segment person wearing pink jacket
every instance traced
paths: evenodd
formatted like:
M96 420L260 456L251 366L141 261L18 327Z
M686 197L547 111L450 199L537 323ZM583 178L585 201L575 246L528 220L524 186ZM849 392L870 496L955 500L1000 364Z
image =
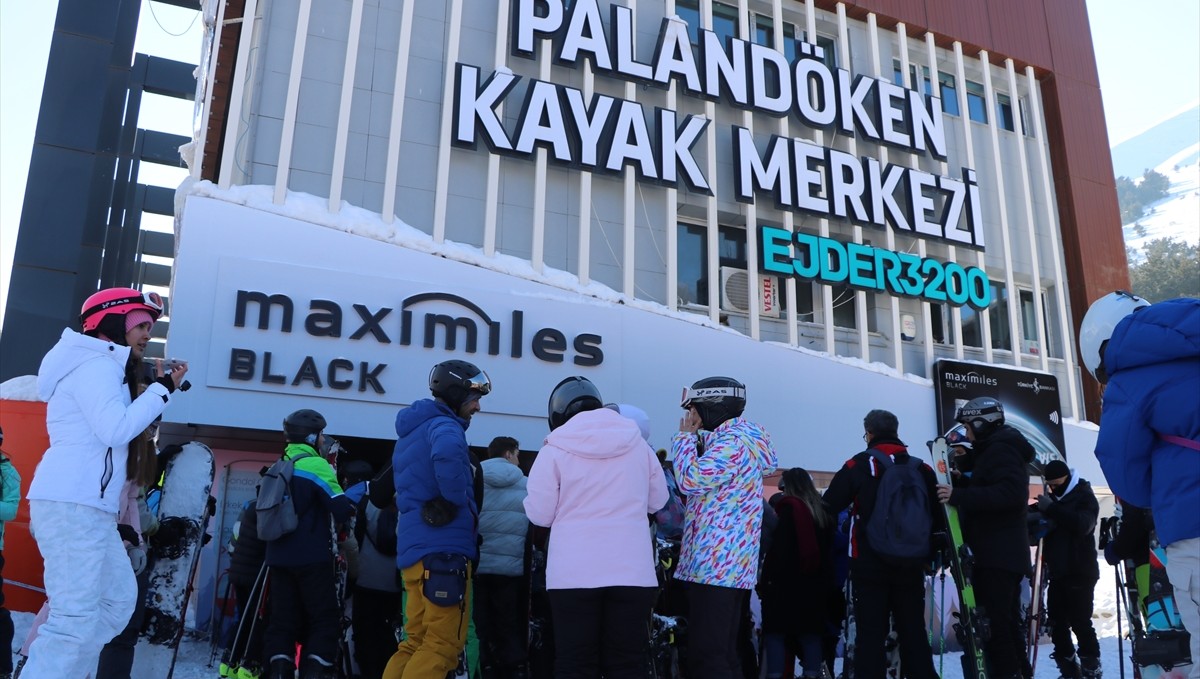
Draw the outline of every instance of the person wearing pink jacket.
M550 432L530 471L524 508L531 523L550 528L547 570L547 588L553 614L556 649L555 678L562 679L605 677L609 679L648 678L649 621L657 589L651 527L648 515L664 507L668 498L665 477L652 448L644 441L637 422L605 407L596 387L584 377L570 377L556 386L548 401Z

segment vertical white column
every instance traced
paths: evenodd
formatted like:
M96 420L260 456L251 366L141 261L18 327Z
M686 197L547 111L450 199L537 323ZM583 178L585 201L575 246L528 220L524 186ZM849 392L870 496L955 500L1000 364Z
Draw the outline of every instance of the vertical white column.
M544 252L545 212L547 173L547 149L539 146L536 151L533 210L531 265L535 271L541 273L544 267ZM542 40L539 51L539 80L550 81L551 65L548 46L549 40Z
M870 351L867 313L867 303L866 292L859 290L854 290L856 319L856 327L861 359L870 362ZM839 38L838 43L840 55L840 64L846 69L851 71L847 17L844 3L840 2L836 6ZM852 226L853 239L854 243L862 243L863 237L862 227L855 222ZM857 158L857 143L854 137L848 137L848 152ZM887 232L890 239L892 234L889 228Z
M931 96L940 98L940 75L934 34L927 32L925 36L926 49L931 81ZM956 359L960 360L964 357L962 338L962 324L961 307L951 306L951 317L953 344ZM951 244L947 249L947 257L949 261L957 261L957 247ZM947 177L949 173L948 162L943 160L940 164L940 174ZM926 356L930 366L932 365L932 351L927 351Z
M258 24L257 11L257 0L247 0L244 10L233 79L230 96L230 103L226 120L226 133L222 148L218 183L223 188L228 188L233 182L232 176L236 163L237 146L243 131L242 110L244 106L246 83L249 78L249 57L252 50L253 36ZM215 64L216 58L215 52L212 58Z
M496 245L499 198L498 193L500 158L498 154L488 154L488 164L485 194L485 211L483 249L486 256L491 257L495 255ZM494 69L498 70L506 65L505 53L508 36L509 0L497 0L497 17L495 34ZM503 121L503 100L496 107L497 117Z
M387 154L382 212L385 223L391 224L395 217L396 188L399 166L399 153L402 135L407 76L412 29L414 4L419 0L404 0L401 12L401 22L395 71Z
M667 269L666 276L666 303L669 310L674 311L678 308L678 258L677 189L669 186L665 191L665 216L667 249L666 258ZM673 78L669 85L666 100L666 107L670 110L676 110L677 98L677 85ZM671 19L675 14L675 0L665 0L665 16Z
M991 139L993 155L993 166L997 191L1006 283L1009 329L1012 348L1012 361L1015 366L1021 366L1021 343L1023 338L1019 329L1019 317L1018 292L1015 287L1012 266L1011 246L1007 213L1007 197L1003 163L1000 148L997 116L989 55L985 49L979 53L984 80L986 103L988 111L988 126Z
M622 269L622 292L628 298L635 299L635 276L636 272L635 261L636 223L636 172L630 165L626 165L623 170L623 248L621 265ZM632 54L637 56L637 0L628 0L628 5L631 11L631 26ZM637 86L631 82L625 82L625 100L636 101Z
M447 34L447 46L443 65L445 70L438 150L433 235L434 242L439 243L444 242L448 197L451 153L450 136L450 128L452 124L452 96L455 72L454 65L458 57L461 30L462 8L462 0L450 0L450 16Z
M753 201L744 206L746 221L745 229L746 237L749 320L750 338L758 340L761 334L760 301L761 293L759 279L757 231L757 207ZM753 37L749 23L749 9L747 0L738 0L738 23L739 37L752 43ZM749 131L752 139L754 134L753 113L747 110L742 112L742 125Z
M299 90L302 78L303 64L311 6L311 0L300 0L295 39L290 67L289 78L278 158L273 200L276 205L285 201L289 175L297 112Z
M592 183L593 177L590 171L580 170L580 190L578 208L579 213L578 218L579 233L578 238L578 276L581 284L587 284L590 280L590 241L592 206ZM590 61L585 61L583 90L585 102L590 102L594 92L594 76Z
M706 232L708 303L709 317L714 323L719 322L720 299L719 274L719 246L717 197L715 191L706 199ZM716 177L716 130L712 129L706 136L706 176L712 178ZM711 31L713 26L712 9L712 0L701 0L700 8L702 28ZM705 101L705 117L715 125L716 119L715 104L711 101Z
M329 196L329 210L335 214L340 211L344 174L349 124L363 8L363 0L352 0L351 13L339 106L339 113L335 141L335 146Z
M959 102L960 117L964 133L967 167L975 169L975 159L972 132L966 90L965 69L961 42L955 40L953 47L955 57L956 81L956 89ZM993 352L991 344L990 310L984 309L977 314L980 324L981 341L985 357L985 362L991 363L993 359ZM977 267L986 272L986 260L983 250L976 250ZM983 228L982 215L979 215L978 227Z
M797 282L794 276L784 276L787 308L788 341L791 346L798 346L799 338L797 303ZM781 0L772 0L772 17L774 37L774 43L777 49L786 53L784 46L783 19ZM782 210L783 222L782 227L790 233L795 233L794 214L788 207ZM783 116L778 119L778 126L777 133L786 139L791 139L789 116ZM796 92L794 96L802 96L801 92ZM793 35L786 38L793 39Z
M900 320L899 297L889 293L892 335L891 344L893 367L899 372L904 373L902 328ZM882 79L886 77L881 57L877 19L875 13L868 13L868 28L872 69L874 77ZM905 26L901 22L896 29L901 32L898 39L899 51L902 56L902 80L907 78L907 46L903 31ZM885 227L884 231L887 250L896 251L896 236L893 229ZM878 156L881 163L885 168L889 163L889 151L885 145L878 144ZM925 257L925 244L923 239L916 238L920 256ZM928 303L923 302L921 306L923 310L923 318L928 319ZM918 163L910 155L908 165L914 166ZM929 345L927 336L925 344Z
M1036 224L1034 216L1031 185L1025 145L1025 132L1019 109L1020 101L1013 60L1008 57L1005 61L1015 128L1024 203L1027 236L1030 244L1033 291L1036 327L1035 336L1038 340L1040 369L1044 372L1048 371L1047 350L1042 299L1041 273Z
M836 333L833 316L832 289L828 284L819 285L822 298L822 311L824 330L824 351L831 355L836 355ZM816 12L813 0L805 0L806 30L806 41L815 46L817 42L816 21ZM817 220L819 237L828 238L829 234L829 222L827 217L822 217ZM818 129L813 129L814 142L820 146L824 146L824 133ZM850 64L844 64L848 69Z
M1064 273L1063 253L1059 241L1058 226L1055 219L1046 137L1040 98L1040 86L1032 66L1026 66L1025 73L1029 91L1030 115L1034 123L1036 138L1034 142L1038 149L1041 174L1046 227L1050 234L1055 273L1054 284L1060 326L1064 344L1064 359L1069 390L1072 417L1079 418L1083 410L1076 378L1075 343L1073 328L1067 313L1066 287L1067 283Z

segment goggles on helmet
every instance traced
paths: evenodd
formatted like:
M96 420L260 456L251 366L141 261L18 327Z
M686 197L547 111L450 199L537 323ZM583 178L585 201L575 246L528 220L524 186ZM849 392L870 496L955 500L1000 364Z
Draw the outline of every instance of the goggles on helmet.
M691 408L695 401L704 401L726 397L746 399L746 390L744 387L732 386L715 386L713 387L691 388L685 388L681 407L685 409Z
M469 390L478 392L482 395L486 395L490 393L491 389L491 383L489 378L485 371L480 370L479 374L465 378L463 384Z
M142 304L154 312L156 317L161 315L164 309L164 305L161 296L155 292L146 292L135 295L105 300L81 312L81 318L88 318L96 314L115 307L132 304Z

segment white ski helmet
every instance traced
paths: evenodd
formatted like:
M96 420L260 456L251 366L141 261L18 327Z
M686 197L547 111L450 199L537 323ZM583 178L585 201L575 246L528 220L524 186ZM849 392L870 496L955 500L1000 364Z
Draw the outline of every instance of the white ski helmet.
M1079 343L1082 361L1087 369L1098 382L1106 384L1107 376L1103 359L1103 351L1117 324L1125 317L1136 310L1151 305L1147 301L1129 292L1118 290L1095 301L1088 309L1081 324L1079 335Z

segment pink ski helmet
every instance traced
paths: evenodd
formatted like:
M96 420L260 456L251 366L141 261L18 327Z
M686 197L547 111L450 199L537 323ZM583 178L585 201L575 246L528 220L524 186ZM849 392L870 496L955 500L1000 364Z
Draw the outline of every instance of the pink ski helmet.
M147 312L156 321L161 315L164 309L162 298L155 292L144 293L130 288L109 288L95 293L87 298L82 306L80 318L84 333L97 329L104 318L110 315L123 316L129 312L139 310Z

